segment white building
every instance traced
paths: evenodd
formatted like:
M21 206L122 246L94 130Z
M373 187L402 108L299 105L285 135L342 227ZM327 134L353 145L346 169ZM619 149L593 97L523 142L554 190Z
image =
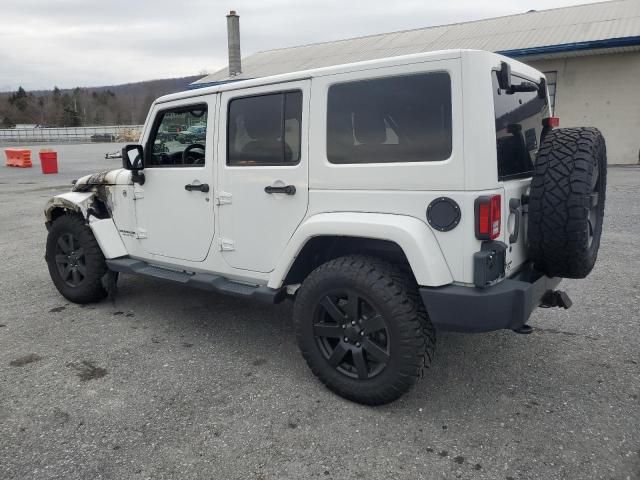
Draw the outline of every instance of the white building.
M640 162L640 0L614 0L598 3L547 10L461 23L264 51L242 58L242 72L232 76L226 68L193 83L194 88L218 83L385 57L444 49L467 48L495 51L524 62L546 73L553 107L563 126L596 126L603 132L607 142L609 164L632 164ZM237 17L233 14L232 19L237 29Z

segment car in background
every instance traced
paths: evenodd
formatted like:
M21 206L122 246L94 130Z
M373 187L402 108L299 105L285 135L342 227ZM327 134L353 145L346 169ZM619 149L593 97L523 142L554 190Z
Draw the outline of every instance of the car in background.
M158 139L165 141L175 141L180 133L188 128L184 125L169 125L166 130L160 130L158 133Z
M115 134L109 133L98 133L100 134L95 134L91 135L90 140L93 143L111 143L116 141L116 137Z
M177 136L177 141L182 144L191 144L205 141L206 133L206 125L195 125L190 127L184 131L180 132Z

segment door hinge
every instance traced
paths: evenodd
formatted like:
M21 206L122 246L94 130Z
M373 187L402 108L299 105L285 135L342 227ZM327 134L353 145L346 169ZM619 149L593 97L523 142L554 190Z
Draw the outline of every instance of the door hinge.
M220 251L233 251L235 250L234 241L229 239L219 237L218 239L218 243Z
M232 194L227 192L221 191L216 195L215 200L217 205L231 204L232 202Z
M135 200L144 198L144 190L140 189L140 190L134 188L133 195L133 199Z
M143 228L137 228L135 238L138 239L143 239L147 238L147 230Z

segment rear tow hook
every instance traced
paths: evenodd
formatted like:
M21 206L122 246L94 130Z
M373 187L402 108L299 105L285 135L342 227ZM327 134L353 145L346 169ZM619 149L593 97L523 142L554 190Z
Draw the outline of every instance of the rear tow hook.
M566 309L570 308L572 306L572 302L567 293L559 290L548 290L543 296L541 300L540 307L544 308L559 307ZM529 325L525 324L520 327L513 330L515 333L522 334L529 334L533 332L533 328Z
M569 309L572 305L572 302L567 293L563 291L559 290L554 290L556 291L549 290L542 296L540 307L545 308L557 307L561 307L565 309Z

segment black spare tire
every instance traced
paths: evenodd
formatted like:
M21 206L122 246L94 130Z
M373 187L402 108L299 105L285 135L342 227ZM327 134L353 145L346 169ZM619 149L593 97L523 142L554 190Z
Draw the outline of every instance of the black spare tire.
M598 128L560 128L548 132L539 149L530 191L528 223L528 249L535 268L549 276L572 278L584 278L591 272L596 260L601 238L605 200L607 164L605 140Z

